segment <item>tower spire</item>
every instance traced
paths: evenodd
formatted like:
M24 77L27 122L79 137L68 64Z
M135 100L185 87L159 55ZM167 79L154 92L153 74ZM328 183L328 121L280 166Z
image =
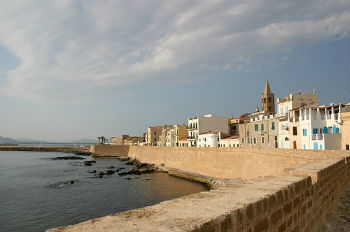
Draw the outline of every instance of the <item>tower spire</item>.
M265 88L265 92L263 93L267 94L272 92L271 91L268 80L266 80Z

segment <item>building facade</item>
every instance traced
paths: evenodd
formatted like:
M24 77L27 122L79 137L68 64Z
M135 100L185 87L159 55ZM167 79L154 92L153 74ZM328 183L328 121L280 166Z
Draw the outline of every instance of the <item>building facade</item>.
M188 118L188 134L189 146L194 147L196 147L198 142L198 136L203 133L214 131L219 131L227 134L229 133L228 122L229 117L216 117L215 118L213 114L208 114L201 117Z
M278 125L279 119L275 118L273 114L268 115L263 112L257 112L249 115L251 121L242 123L239 126L239 137L240 143L242 147L252 147L277 148L279 147L278 142Z
M319 106L318 105L318 95L315 93L312 94L308 93L293 93L286 97L282 98L277 98L277 115L279 116L283 116L288 115L289 111L290 110L298 108L311 107Z
M342 141L340 132L341 120L341 111L342 105L332 105L328 106L324 105L324 106L313 107L303 108L293 110L293 116L290 120L299 122L299 130L298 134L301 138L301 149L326 150L336 150L341 149L341 141Z
M147 128L146 140L145 145L150 146L157 146L157 142L159 141L159 138L162 132L163 127L161 126L151 126Z
M208 132L200 134L199 133L197 146L200 147L218 147L218 146L220 139L221 135L220 131L216 131L212 132Z
M238 136L229 136L231 137L221 138L218 145L220 147L240 147L240 141Z

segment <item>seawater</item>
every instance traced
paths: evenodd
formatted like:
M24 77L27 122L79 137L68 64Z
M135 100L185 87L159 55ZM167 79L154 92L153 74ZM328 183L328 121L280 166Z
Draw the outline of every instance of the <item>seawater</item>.
M121 177L116 174L99 178L89 171L96 170L106 172L108 167L123 168L127 171L134 167L113 158L105 159L96 159L96 163L91 166L83 166L83 160L55 160L51 159L60 156L68 156L73 154L50 152L34 152L0 151L0 232L24 231L33 232L44 231L50 228L79 223L90 219L128 210L155 204L165 200L171 199L197 192L205 191L205 187L198 183L171 176L164 173L154 173L140 176L130 175ZM72 179L75 184L68 184ZM91 160L90 156L85 159Z

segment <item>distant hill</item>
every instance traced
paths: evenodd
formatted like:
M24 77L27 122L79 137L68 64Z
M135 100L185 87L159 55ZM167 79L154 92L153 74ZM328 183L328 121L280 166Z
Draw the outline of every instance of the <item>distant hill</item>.
M90 138L86 138L75 140L68 141L62 142L53 142L47 141L37 140L22 138L15 139L11 138L5 137L0 136L0 144L58 144L62 143L63 144L65 143L70 144L68 143L77 144L82 144L86 143L89 144L93 144L98 142L97 138L95 139Z
M4 137L0 136L0 144L18 144L18 141L14 139L6 137Z

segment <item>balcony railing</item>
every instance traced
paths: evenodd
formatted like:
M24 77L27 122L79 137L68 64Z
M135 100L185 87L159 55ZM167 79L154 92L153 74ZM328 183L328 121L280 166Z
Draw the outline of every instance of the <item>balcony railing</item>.
M323 134L312 134L312 140L323 140Z

